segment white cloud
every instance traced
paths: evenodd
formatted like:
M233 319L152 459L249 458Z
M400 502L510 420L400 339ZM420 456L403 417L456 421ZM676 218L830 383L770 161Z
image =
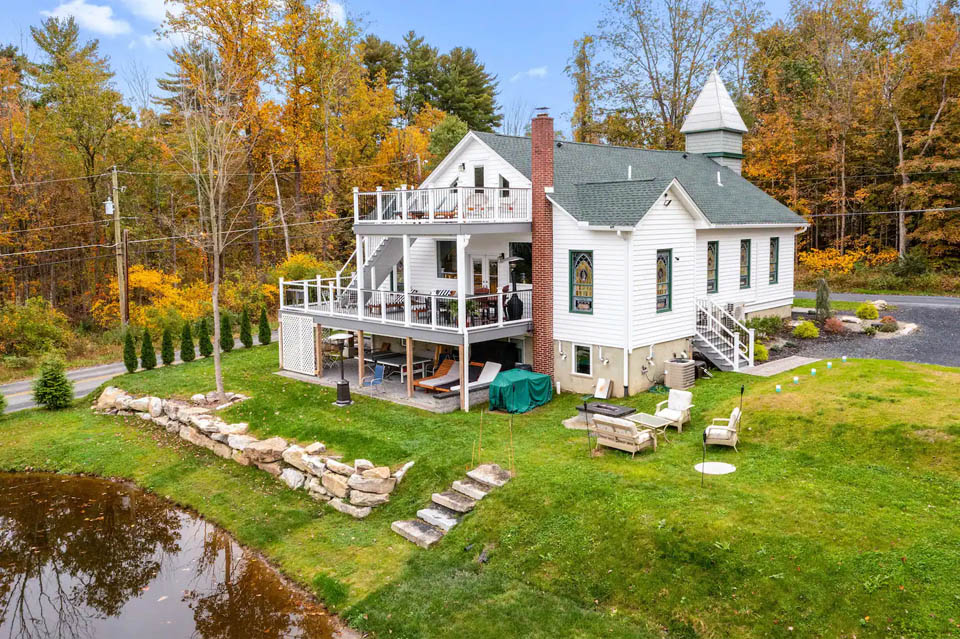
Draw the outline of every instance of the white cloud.
M338 24L343 25L346 23L346 10L343 4L334 0L328 0L326 4L326 9L329 17Z
M43 16L61 18L74 17L79 26L99 34L114 36L131 32L130 24L124 20L114 18L112 6L104 5L89 4L84 0L70 0L59 5L51 11L44 10L40 12Z
M547 66L541 66L537 67L534 67L522 72L517 73L510 78L510 82L514 83L526 78L542 78L546 76L548 71Z
M131 13L139 17L149 20L158 24L164 20L168 11L175 15L181 13L183 6L178 2L166 2L163 0L122 0L123 3Z

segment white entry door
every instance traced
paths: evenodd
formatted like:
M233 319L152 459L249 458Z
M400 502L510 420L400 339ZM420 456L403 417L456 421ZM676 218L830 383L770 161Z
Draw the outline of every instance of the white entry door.
M498 291L501 285L500 270L500 262L498 256L485 256L471 255L470 259L472 278L472 292L475 293L481 288L485 288L492 292Z

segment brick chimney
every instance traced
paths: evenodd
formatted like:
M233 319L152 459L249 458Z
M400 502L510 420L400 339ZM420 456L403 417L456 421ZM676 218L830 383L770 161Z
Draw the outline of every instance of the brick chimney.
M531 164L532 192L532 271L533 289L532 293L533 341L533 367L536 372L553 376L554 371L553 316L553 218L552 205L548 200L544 189L554 185L554 135L553 120L547 113L541 113L532 119L531 136L532 159Z

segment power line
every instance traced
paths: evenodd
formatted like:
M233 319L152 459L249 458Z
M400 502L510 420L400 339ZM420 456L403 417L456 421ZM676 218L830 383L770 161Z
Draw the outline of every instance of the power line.
M205 236L207 234L199 234L183 235L141 239L128 241L131 244L172 240L181 239L191 239ZM329 222L352 220L354 216L343 216L345 217L328 218L304 222L293 223L285 224L288 227L319 224ZM281 228L285 225L278 224L276 225L260 226L243 229L225 231L225 233L234 233L238 234L261 230Z
M815 214L804 216L808 218L839 217L865 215L909 214L925 213L944 212L960 211L960 207L944 207L940 208L916 209L897 211L899 210L877 211L867 211L859 212L855 211L843 213L831 213Z
M401 160L391 162L352 166L348 167L339 167L293 171L286 171L276 172L276 175L288 175L322 173L331 172L342 172L363 169L408 164L414 164L419 162L415 159ZM194 173L180 172L173 171L169 172L129 171L122 170L117 172L122 174L146 176L171 176L194 177L198 175ZM232 174L236 177L255 176L263 175L269 172L261 171L262 172L242 173Z
M13 253L8 253L0 254L0 257L9 257L34 254L55 252L73 250L78 250L92 248L115 248L117 244L92 244L88 245L82 245L70 247L43 249L29 251L25 251Z
M89 221L42 227L34 227L20 230L0 231L0 235L19 234L30 232L40 231L87 225L102 224L109 223L113 220L100 220L96 221ZM130 216L119 218L122 220L136 219L136 217Z
M115 259L115 256L111 254L83 257L74 258L65 260L51 261L0 269L0 273L12 272L17 271L34 268L39 268L61 264L75 263L105 259Z

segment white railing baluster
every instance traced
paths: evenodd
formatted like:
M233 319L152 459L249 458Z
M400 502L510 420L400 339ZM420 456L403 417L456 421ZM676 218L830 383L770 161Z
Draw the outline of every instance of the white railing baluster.
M431 311L431 328L436 329L437 327L437 298L435 294L430 295Z

